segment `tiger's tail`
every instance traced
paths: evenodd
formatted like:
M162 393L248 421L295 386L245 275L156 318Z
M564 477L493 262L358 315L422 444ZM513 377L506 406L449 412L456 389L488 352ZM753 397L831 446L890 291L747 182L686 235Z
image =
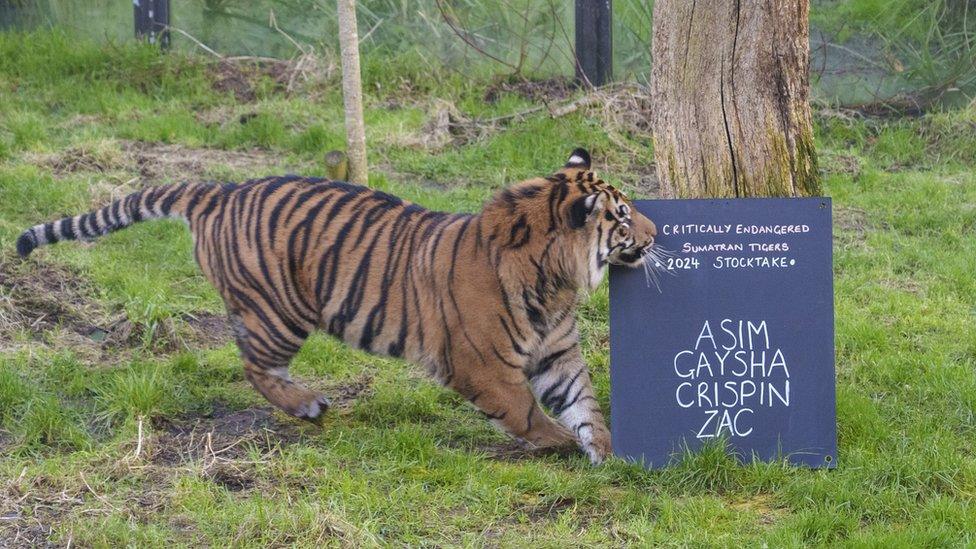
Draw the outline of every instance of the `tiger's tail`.
M33 226L22 233L16 243L17 252L22 257L26 257L35 249L41 246L64 240L91 240L144 220L164 218L176 218L185 219L188 191L195 188L195 184L184 183L180 184L157 186L137 191L102 208L83 214Z

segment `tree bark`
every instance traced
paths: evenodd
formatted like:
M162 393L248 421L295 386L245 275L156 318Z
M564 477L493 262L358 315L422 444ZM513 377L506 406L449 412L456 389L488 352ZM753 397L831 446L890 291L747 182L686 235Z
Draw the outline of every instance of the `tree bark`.
M338 24L341 56L343 93L347 139L347 148L349 180L355 183L365 185L368 181L364 120L363 115L361 76L359 58L359 44L355 0L337 0Z
M654 6L653 23L651 92L653 103L651 119L657 173L665 196L684 198L707 197L806 196L821 194L809 103L808 0L657 0Z

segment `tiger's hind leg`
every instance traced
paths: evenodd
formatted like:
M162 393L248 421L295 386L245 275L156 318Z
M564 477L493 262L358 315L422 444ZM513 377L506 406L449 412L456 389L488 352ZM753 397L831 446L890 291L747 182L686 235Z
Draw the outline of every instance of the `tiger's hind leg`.
M261 315L238 309L229 312L235 335L244 363L245 376L255 389L270 402L292 416L318 423L330 404L324 395L311 390L290 378L288 367L291 360L300 348L308 333L305 327L289 327L270 311Z

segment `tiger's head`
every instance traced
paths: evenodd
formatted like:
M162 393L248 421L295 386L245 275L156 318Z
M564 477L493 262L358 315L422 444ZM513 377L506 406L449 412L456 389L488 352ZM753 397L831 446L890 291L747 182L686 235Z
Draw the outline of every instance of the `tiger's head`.
M586 150L580 148L573 151L563 169L554 176L559 181L566 180L569 184L569 226L588 253L587 266L590 289L598 285L608 264L635 267L641 266L647 253L652 249L657 232L654 222L639 212L625 194L600 178L591 169L591 158Z
M492 239L501 243L502 248L540 255L536 262L545 261L553 272L558 272L578 286L591 290L600 284L608 264L639 267L653 248L658 229L652 221L637 211L628 197L591 171L591 158L586 150L579 148L572 152L564 167L549 177L529 180L512 186L498 194L486 210L495 219Z

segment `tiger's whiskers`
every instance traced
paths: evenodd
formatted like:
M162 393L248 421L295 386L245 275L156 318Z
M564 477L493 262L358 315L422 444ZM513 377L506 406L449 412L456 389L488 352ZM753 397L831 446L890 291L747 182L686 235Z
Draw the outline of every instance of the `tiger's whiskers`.
M676 253L659 245L652 245L645 249L643 253L644 257L642 264L644 270L647 286L649 287L653 284L660 294L662 291L660 281L659 274L663 272L672 276L676 276L673 270L666 267L667 260L676 257Z

